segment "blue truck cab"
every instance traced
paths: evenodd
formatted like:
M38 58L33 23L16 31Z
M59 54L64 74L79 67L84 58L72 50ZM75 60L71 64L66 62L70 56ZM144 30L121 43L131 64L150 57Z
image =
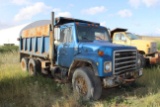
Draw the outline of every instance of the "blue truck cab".
M73 89L77 91L81 95L82 95L84 99L91 99L96 100L100 98L102 91L102 87L112 87L117 86L123 84L134 82L136 79L142 75L142 70L141 62L139 56L135 47L127 46L112 44L108 31L105 27L103 27L98 23L76 19L67 18L61 17L54 19L54 14L52 14L52 21L38 21L30 24L23 29L20 34L20 57L22 70L27 71L32 75L36 75L38 71L47 74L51 74L55 79L57 75L62 81L66 76L66 80L72 82Z

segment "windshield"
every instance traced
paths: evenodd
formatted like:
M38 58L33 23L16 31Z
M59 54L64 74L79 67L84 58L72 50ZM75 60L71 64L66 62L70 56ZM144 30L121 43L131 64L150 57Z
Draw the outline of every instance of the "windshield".
M109 41L110 40L108 34L107 30L105 28L92 26L87 26L77 25L77 40L80 42L93 42L94 40L98 40Z
M128 37L132 40L140 39L140 37L134 34L130 33L126 33Z

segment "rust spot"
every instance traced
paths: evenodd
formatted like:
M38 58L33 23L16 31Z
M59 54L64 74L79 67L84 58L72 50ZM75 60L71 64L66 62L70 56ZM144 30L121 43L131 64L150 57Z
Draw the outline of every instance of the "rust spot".
M40 26L33 28L25 30L22 32L22 37L24 38L31 37L35 37L46 36L50 36L48 35L49 33L49 25L43 25L45 26Z
M49 56L49 53L45 52L44 51L43 55L48 56Z
M53 45L54 37L54 30L49 32L50 33L50 37L49 41L50 39L49 44L49 54L50 54L49 58L52 59L53 59L53 54L54 50L52 49L54 49ZM51 63L52 63L52 62L51 61Z
M36 52L36 54L40 54L40 52Z
M156 64L158 59L156 58L150 58L150 64Z
M54 32L50 31L50 35L54 34L52 33Z

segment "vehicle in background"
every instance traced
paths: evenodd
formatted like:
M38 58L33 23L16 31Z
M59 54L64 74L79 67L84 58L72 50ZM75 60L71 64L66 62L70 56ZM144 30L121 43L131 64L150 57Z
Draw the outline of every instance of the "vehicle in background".
M103 87L113 87L122 84L130 83L134 82L137 78L141 76L143 70L141 66L137 50L135 47L112 44L108 31L105 27L103 27L98 23L76 19L61 17L54 19L54 13L52 13L52 21L38 21L31 24L27 26L21 31L19 41L20 39L20 51L19 49L20 54L21 66L24 71L28 71L30 75L35 75L39 72L46 74L51 74L55 78L59 78L62 80L66 78L68 81L72 82L73 89L77 91L86 100L92 99L95 100L99 99L101 95Z
M115 28L117 29L114 29L110 32L112 40L113 43L118 44L130 46L135 46L138 50L138 51L141 55L141 61L143 64L143 66L150 64L156 64L160 62L160 53L158 51L157 47L157 43L153 41L149 40L151 41L147 40L143 40L138 36L132 33L128 32L127 33L127 29L119 28Z

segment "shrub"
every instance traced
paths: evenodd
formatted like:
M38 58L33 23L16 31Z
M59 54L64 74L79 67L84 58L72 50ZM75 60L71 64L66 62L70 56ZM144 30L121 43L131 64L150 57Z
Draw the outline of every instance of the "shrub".
M18 51L19 47L14 45L3 45L5 46L0 46L0 53L6 53L11 52Z

